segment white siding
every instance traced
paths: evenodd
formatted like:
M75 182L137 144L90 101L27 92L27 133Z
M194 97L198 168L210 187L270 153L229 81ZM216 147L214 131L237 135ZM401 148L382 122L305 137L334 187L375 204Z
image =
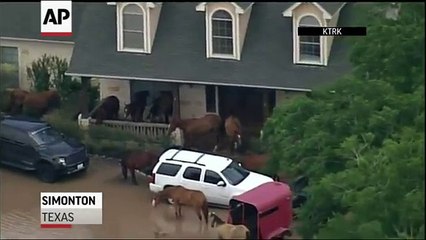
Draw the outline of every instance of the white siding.
M192 118L196 118L204 116L206 112L205 86L201 85L181 85L179 88L180 112L182 119Z
M28 90L31 88L31 82L28 78L27 73L27 67L31 65L31 63L39 58L44 54L57 56L61 58L65 58L69 61L72 55L73 48L73 44L69 43L51 42L34 41L20 40L7 40L2 38L0 41L0 46L14 47L18 47L19 70L20 78L20 88Z

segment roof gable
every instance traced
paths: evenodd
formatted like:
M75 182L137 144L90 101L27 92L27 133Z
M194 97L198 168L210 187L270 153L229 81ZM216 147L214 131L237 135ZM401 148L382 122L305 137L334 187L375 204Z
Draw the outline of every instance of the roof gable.
M311 3L323 12L323 14L324 18L328 20L332 18L332 14L333 16L338 10L344 6L345 2L308 2ZM283 12L283 16L288 17L292 17L293 11L297 8L302 4L305 2L296 2Z
M241 14L243 13L255 3L253 2L229 2L236 8L237 12L237 13ZM199 11L205 11L205 7L208 2L201 2L196 6L196 10Z

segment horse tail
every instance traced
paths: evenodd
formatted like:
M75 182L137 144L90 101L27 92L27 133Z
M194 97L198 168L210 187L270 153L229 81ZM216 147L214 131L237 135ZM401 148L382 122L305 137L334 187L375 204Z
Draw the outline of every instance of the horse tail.
M207 200L204 200L203 204L202 205L202 210L206 223L207 225L208 223L209 213L208 208L208 204Z

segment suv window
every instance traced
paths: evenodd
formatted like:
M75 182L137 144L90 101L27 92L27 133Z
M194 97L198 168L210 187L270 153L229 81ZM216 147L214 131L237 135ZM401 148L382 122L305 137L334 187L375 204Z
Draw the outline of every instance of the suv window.
M158 169L156 173L156 174L160 174L170 176L175 176L179 171L181 167L181 165L168 163L162 163Z
M198 181L200 180L201 170L200 168L192 167L187 167L183 175L184 178L187 179L191 180Z
M219 182L224 180L215 172L210 170L206 170L205 176L204 178L204 182L206 183L213 184L217 185L216 184Z

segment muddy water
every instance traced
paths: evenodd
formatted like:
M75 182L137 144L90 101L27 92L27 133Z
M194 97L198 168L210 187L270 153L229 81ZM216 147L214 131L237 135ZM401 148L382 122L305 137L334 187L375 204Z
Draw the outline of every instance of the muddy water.
M134 186L129 182L125 182L120 174L120 169L117 163L110 160L93 159L91 166L86 174L77 174L66 178L55 184L47 184L39 182L34 175L4 167L0 169L1 219L1 238L124 238L155 238L154 232L160 232L160 238L215 238L215 232L209 227L205 228L205 224L201 225L194 211L188 208L182 209L183 219L176 220L173 209L167 204L160 205L156 208L151 207L151 196L145 179L142 175L138 176L139 186ZM40 229L40 194L44 191L88 191L103 192L103 225L77 225L69 229ZM211 209L224 219L227 211L219 209Z

